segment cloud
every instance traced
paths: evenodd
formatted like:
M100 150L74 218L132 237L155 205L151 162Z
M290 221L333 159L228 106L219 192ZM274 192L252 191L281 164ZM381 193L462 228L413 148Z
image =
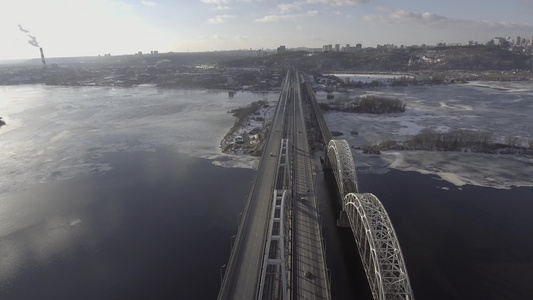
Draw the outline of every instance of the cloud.
M254 22L263 23L276 22L287 21L291 21L297 19L311 17L319 15L319 11L306 11L308 12L302 14L282 15L270 15L254 20Z
M201 2L208 4L224 5L229 3L229 1L227 0L201 0Z
M228 3L229 5L229 0L201 0L201 2L211 5L215 5L217 10L225 10L229 9Z
M452 18L428 12L421 13L399 9L398 10L390 11L388 15L368 15L364 17L364 20L373 24L383 24L421 26L429 26L444 29L459 29L463 30L474 29L483 29L488 31L501 30L533 30L533 24L521 24L510 22L479 21L475 20L460 19Z
M375 1L373 0L306 0L305 2L309 4L327 4L337 6L356 5L368 3Z
M237 17L233 15L218 15L213 18L208 19L207 22L207 23L212 24L220 24L225 22L225 20Z
M290 12L290 11L299 10L301 9L300 5L293 3L289 4L279 4L278 7L279 11L283 14Z
M158 4L156 2L148 1L143 0L143 1L140 2L146 6L150 6L148 7L155 6Z

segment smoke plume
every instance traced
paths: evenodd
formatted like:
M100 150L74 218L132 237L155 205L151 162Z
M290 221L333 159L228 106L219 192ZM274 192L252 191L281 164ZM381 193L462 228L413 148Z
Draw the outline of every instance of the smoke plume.
M20 25L18 25L18 26L20 30L21 31L27 34L28 38L29 38L28 43L32 45L32 46L39 47L39 45L36 39L37 38L29 33L31 32L25 29Z

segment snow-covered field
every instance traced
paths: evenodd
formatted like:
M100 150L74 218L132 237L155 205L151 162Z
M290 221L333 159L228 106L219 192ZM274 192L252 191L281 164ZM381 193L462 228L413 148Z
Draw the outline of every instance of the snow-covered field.
M338 112L326 113L325 117L331 130L343 132L343 137L353 146L361 146L371 142L379 142L390 139L403 140L418 133L422 129L428 127L444 130L454 127L478 130L485 130L493 132L498 140L504 141L509 136L517 137L526 145L533 137L533 85L529 82L476 82L462 85L446 85L407 87L379 89L374 91L355 91L350 95L375 94L390 97L398 98L407 103L406 113L384 115L356 114ZM379 156L363 154L357 151L353 151L358 172L385 172L390 168L439 175L442 179L460 186L466 184L504 188L515 186L533 186L533 159L511 155L497 155L416 151L386 152ZM318 102L327 102L325 94L318 94ZM359 135L352 135L350 131L357 131Z

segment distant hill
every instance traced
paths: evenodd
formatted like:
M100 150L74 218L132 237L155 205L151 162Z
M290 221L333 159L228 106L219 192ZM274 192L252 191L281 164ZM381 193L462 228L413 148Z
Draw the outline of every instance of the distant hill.
M424 71L428 70L435 71L466 70L480 71L487 70L532 70L533 57L523 54L515 53L499 47L492 46L459 46L453 47L418 48L414 47L405 48L387 49L366 48L356 52L317 52L293 51L261 57L252 57L233 60L221 63L229 67L250 67L254 66L273 67L281 67L294 66L304 70L331 71L346 70L368 72L376 72L385 71L389 72Z
M151 54L147 53L143 54L113 55L78 57L46 57L46 61L47 65L57 64L62 66L83 65L127 66L133 67L138 66L154 65L159 61L164 59L169 61L169 65L177 66L191 66L205 64L211 64L222 63L229 60L233 60L242 59L248 57L258 57L258 51L248 50L234 50L230 51L196 52L174 52ZM0 64L26 66L42 66L41 57L36 58L27 60L20 60L2 61ZM260 51L261 55L266 55L267 51Z

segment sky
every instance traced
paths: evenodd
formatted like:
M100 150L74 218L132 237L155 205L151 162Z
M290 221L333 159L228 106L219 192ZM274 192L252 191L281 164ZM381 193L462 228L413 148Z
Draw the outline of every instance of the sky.
M243 49L275 49L282 44L289 48L303 47L320 48L325 44L354 45L361 42L364 47L374 47L379 44L412 45L447 43L461 43L472 41L484 43L495 37L514 37L519 36L531 39L533 35L533 0L307 0L293 1L271 0L25 0L0 0L0 60L39 58L38 46L42 47L46 57L63 57L131 54L141 51L145 53L155 50L161 52L195 52Z

